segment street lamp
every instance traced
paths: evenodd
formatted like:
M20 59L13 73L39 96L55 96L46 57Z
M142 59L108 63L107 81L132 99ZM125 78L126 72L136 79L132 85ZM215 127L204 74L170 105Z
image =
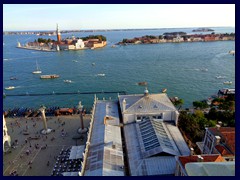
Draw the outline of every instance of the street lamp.
M42 117L44 128L41 132L41 133L46 135L47 134L48 134L53 130L49 128L48 129L46 120L45 111L46 107L45 106L41 106L41 108L39 109L42 115Z
M79 111L81 126L82 127L78 129L78 133L82 134L87 132L87 128L84 128L83 117L82 115L83 111L83 104L82 106L81 101L79 101L78 107L77 107Z

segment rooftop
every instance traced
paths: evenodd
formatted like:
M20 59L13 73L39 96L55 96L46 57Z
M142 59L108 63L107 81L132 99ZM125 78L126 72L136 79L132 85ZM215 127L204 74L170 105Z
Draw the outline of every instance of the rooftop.
M161 111L176 111L176 109L168 97L165 93L162 93L158 94L151 94L145 95L141 94L131 95L123 95L119 96L119 100L121 108L122 113L155 113ZM123 109L123 100L127 101L126 102L126 107L124 111Z
M177 127L169 123L152 120L146 120L139 123L134 123L128 124L124 126L124 131L127 150L131 175L135 176L150 175L173 175L176 167L175 155L189 155L190 151L185 142L180 132Z
M221 143L215 147L220 153L222 152L223 154L221 155L228 155L232 154L235 155L235 128L233 127L221 127L219 128L208 128L209 131L215 136L220 136L221 138Z
M124 176L124 168L122 144L121 135L119 124L118 106L117 102L107 101L97 101L96 103L95 110L92 127L91 135L86 164L84 173L82 174L85 176ZM106 117L110 117L106 121Z
M225 161L223 157L220 155L201 155L202 159L203 157L203 162L223 162ZM199 159L198 155L195 155L191 156L181 156L180 155L179 160L184 167L186 167L184 166L188 163L198 162L198 157Z

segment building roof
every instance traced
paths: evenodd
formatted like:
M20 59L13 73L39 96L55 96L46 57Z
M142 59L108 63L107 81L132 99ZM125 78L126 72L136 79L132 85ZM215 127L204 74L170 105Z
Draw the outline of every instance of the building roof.
M86 156L86 164L85 169L83 173L84 176L124 176L124 167L122 145L121 134L119 124L118 106L117 102L105 101L97 101L95 109L94 117L93 121L89 147L88 152ZM104 123L105 116L112 117L112 119L107 121L107 123ZM109 121L113 121L110 124Z
M235 162L233 161L231 162L206 162L192 163L186 164L186 169L188 176L235 176Z
M215 136L220 136L221 138L221 143L215 147L219 152L220 153L222 152L223 154L221 155L235 155L235 128L233 127L221 127L219 128L208 128L209 132L210 132Z
M141 94L133 95L120 95L119 98L120 105L122 113L159 113L159 111L176 111L176 109L168 97L165 93L161 93L159 94L151 94L145 95ZM126 107L124 111L123 108L123 102L124 98L126 102Z
M223 162L225 161L223 157L220 155L201 155L202 159L203 157L203 162ZM179 160L181 163L184 168L187 163L199 162L198 161L198 155L194 155L190 156L179 156Z
M177 127L169 123L152 120L144 120L140 122L128 124L124 126L124 131L129 163L131 175L135 176L148 175L173 175L176 167L175 155L189 155L190 151L185 142L180 132Z

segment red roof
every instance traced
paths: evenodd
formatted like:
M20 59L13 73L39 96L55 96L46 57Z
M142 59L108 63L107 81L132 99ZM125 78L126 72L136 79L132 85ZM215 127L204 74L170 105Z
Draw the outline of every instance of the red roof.
M209 131L215 136L220 136L221 138L221 142L226 145L227 149L228 147L229 149L232 153L229 154L235 154L235 128L233 127L220 127L219 129L217 128L208 128ZM220 153L223 152L222 148L218 146L216 146L216 148ZM228 151L226 148L226 152Z
M223 162L225 161L223 157L220 155L201 155L202 158L203 156L203 162ZM194 156L179 156L179 160L184 167L186 167L184 166L188 163L194 162L198 162L198 156L196 155L192 155Z

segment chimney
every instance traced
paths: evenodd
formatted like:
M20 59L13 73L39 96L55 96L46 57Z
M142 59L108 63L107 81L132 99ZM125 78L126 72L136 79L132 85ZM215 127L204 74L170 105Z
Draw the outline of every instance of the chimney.
M200 155L198 155L197 158L197 162L203 162L204 158Z
M194 149L192 148L190 148L191 154L192 157L194 154Z
M219 136L215 136L216 139L215 144L215 145L219 145L220 143L221 137Z
M126 108L126 99L124 98L122 103L123 111L124 112Z
M217 124L216 126L217 130L219 130L221 126Z

